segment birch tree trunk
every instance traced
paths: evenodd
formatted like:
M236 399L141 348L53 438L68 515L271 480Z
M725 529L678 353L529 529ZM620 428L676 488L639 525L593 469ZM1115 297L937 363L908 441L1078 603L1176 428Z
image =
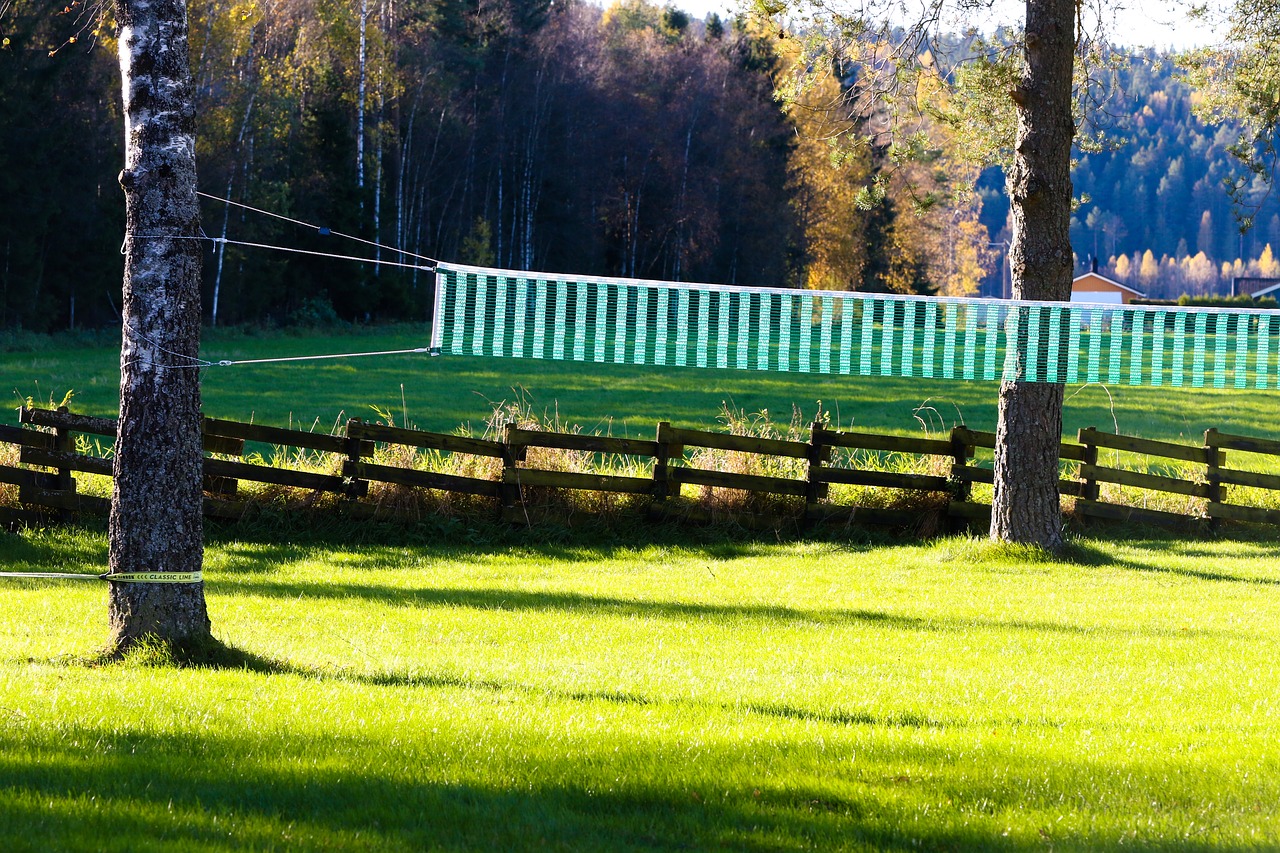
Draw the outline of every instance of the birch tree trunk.
M185 0L116 0L125 125L125 167L119 178L126 195L126 229L120 419L114 459L114 486L109 526L109 561L111 572L198 572L202 564L202 447L199 378L195 363L199 344L201 255L196 187L194 125ZM188 648L212 639L202 583L151 583L113 582L108 585L112 649L122 652L145 637Z
M1012 93L1018 116L1015 158L1008 180L1013 222L1011 254L1013 298L1018 299L1066 301L1070 298L1072 263L1069 229L1072 188L1070 173L1071 148L1075 130L1071 106L1076 14L1075 0L1026 0L1026 67L1020 86ZM995 479L991 533L993 540L1032 544L1055 550L1063 545L1058 489L1063 396L1063 385L1007 381L1001 384L995 455Z

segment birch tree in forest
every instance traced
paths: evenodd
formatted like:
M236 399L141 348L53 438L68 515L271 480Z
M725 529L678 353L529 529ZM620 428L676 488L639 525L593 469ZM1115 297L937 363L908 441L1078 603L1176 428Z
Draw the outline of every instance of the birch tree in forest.
M109 562L111 574L156 574L178 582L113 581L108 585L112 651L123 652L142 642L157 641L174 648L197 649L212 640L200 571L203 559L201 414L197 355L199 344L201 250L195 162L195 125L184 0L119 0L115 3L125 122L125 165L118 178L126 199L125 265L123 291L120 418L114 456L114 484L109 525Z

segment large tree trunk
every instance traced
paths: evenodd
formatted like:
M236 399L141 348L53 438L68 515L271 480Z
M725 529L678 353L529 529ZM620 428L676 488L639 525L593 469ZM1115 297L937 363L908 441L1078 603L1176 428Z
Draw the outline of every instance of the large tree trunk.
M202 563L202 449L199 377L196 362L200 329L200 273L199 212L196 194L194 115L189 64L185 0L116 0L125 120L125 167L119 178L126 195L127 232L124 280L120 419L114 459L114 487L109 527L111 573L158 572L187 573L200 571ZM110 583L109 612L113 648L120 652L145 637L182 646L198 645L211 637L202 583Z
M1027 64L1021 83L1013 94L1018 115L1015 161L1008 180L1013 222L1011 254L1013 298L1018 299L1067 301L1070 297L1072 265L1069 225L1072 192L1070 162L1074 128L1072 112L1072 76L1075 42L1075 0L1027 0L1026 38ZM992 539L1058 548L1063 544L1057 485L1063 397L1062 385L1007 381L1001 384L995 458L995 485L991 531Z

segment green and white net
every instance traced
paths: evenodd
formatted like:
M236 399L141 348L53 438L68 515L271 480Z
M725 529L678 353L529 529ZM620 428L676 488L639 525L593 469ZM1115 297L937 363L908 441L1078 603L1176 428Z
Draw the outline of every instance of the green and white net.
M638 365L675 366L844 375L974 380L1266 389L1280 387L1280 314L1263 310L1104 305L926 297L676 283L506 271L442 264L437 269L431 348L432 353Z

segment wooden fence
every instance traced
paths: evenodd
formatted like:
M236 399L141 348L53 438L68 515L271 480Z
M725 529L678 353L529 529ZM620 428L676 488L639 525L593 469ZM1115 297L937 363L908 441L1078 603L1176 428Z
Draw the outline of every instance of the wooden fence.
M244 489L244 482L282 487L307 495L335 494L355 510L376 515L380 507L371 485L457 493L492 501L496 513L509 520L526 520L533 493L585 491L644 497L648 511L694 519L707 517L708 496L741 495L772 503L772 513L757 515L767 523L864 523L933 530L987 527L991 505L974 499L974 484L992 484L991 454L996 435L957 426L945 438L905 437L833 430L813 423L808 441L724 434L658 425L655 440L549 432L508 424L500 441L434 433L351 420L339 436L207 418L204 424L205 513L212 517L239 519L261 498L262 488ZM1203 445L1192 446L1086 430L1060 448L1063 471L1060 488L1068 510L1081 518L1113 519L1186 527L1232 521L1280 526L1280 441L1206 432ZM0 524L51 524L81 513L106 513L110 501L77 489L76 473L111 476L110 444L116 433L116 420L73 414L67 410L21 409L21 427L0 425L0 445L18 446L18 465L0 465L0 484L17 487L16 506L0 506ZM1227 453L1254 463L1229 469ZM272 456L267 465L262 451L246 458L247 442ZM587 470L565 470L565 453ZM459 458L482 464L457 465Z

